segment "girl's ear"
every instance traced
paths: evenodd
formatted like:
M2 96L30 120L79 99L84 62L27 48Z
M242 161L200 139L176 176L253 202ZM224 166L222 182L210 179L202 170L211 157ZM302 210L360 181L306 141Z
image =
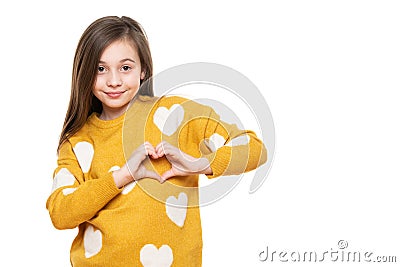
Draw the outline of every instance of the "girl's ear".
M143 80L146 74L145 70L144 72L143 70L141 73L140 79Z

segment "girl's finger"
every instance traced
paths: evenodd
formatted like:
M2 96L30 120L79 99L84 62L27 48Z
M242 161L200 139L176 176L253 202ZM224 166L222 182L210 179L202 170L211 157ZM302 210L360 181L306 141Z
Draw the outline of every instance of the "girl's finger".
M167 142L163 141L157 145L155 149L156 152L159 157L161 157L165 155L165 149Z
M161 175L161 183L163 183L168 179L175 176L175 174L173 170L171 169L168 170Z
M152 144L146 141L144 144L144 145L146 149L146 154L153 158L154 159L160 158L159 157L156 151L156 149Z
M162 142L156 146L156 151L157 153L160 157L166 155L172 155L177 152L179 151L179 149L165 141Z
M159 158L159 155L154 151L149 151L149 154L148 154L151 158L155 159Z
M154 147L150 144L149 144L145 146L146 152L146 154L152 157L152 158L157 157L157 154Z
M160 142L160 143L156 145L155 150L158 152L161 148L163 146L163 142Z
M157 180L161 183L163 182L160 176L155 172L150 170L146 170L145 175L148 179L149 178Z

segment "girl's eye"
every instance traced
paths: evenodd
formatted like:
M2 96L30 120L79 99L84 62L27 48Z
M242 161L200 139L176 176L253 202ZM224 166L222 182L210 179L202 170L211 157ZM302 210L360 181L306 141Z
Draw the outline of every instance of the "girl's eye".
M132 67L126 65L122 67L122 70L125 71L129 71L131 68Z
M100 73L105 71L105 67L101 66L98 67L98 72Z

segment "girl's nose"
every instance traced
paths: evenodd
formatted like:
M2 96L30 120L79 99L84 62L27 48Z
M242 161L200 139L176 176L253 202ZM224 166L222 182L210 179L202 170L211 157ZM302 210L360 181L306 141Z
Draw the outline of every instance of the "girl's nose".
M122 85L122 80L120 76L116 73L112 73L109 78L107 82L107 86L112 87L117 87Z

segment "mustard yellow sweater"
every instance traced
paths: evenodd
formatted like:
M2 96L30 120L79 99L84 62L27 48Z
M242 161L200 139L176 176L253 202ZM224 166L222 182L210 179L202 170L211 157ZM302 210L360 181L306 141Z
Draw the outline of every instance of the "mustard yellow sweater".
M111 172L124 165L132 152L147 140L154 146L164 140L168 142L194 157L208 157L213 173L209 178L225 175L238 174L254 169L266 161L266 148L252 131L240 130L234 125L222 122L212 108L187 99L175 96L158 98L143 96L138 96L126 113L121 117L108 121L100 120L97 114L92 114L82 129L61 146L58 157L58 166L54 172L52 192L46 203L52 222L57 229L67 229L79 227L79 231L71 247L70 256L72 266L81 267L102 266L106 267L145 266L201 266L202 248L202 234L199 207L198 175L171 178L162 184L153 179L144 179L127 185L121 189L116 188ZM145 159L145 166L161 174L172 166L165 157L157 160Z

